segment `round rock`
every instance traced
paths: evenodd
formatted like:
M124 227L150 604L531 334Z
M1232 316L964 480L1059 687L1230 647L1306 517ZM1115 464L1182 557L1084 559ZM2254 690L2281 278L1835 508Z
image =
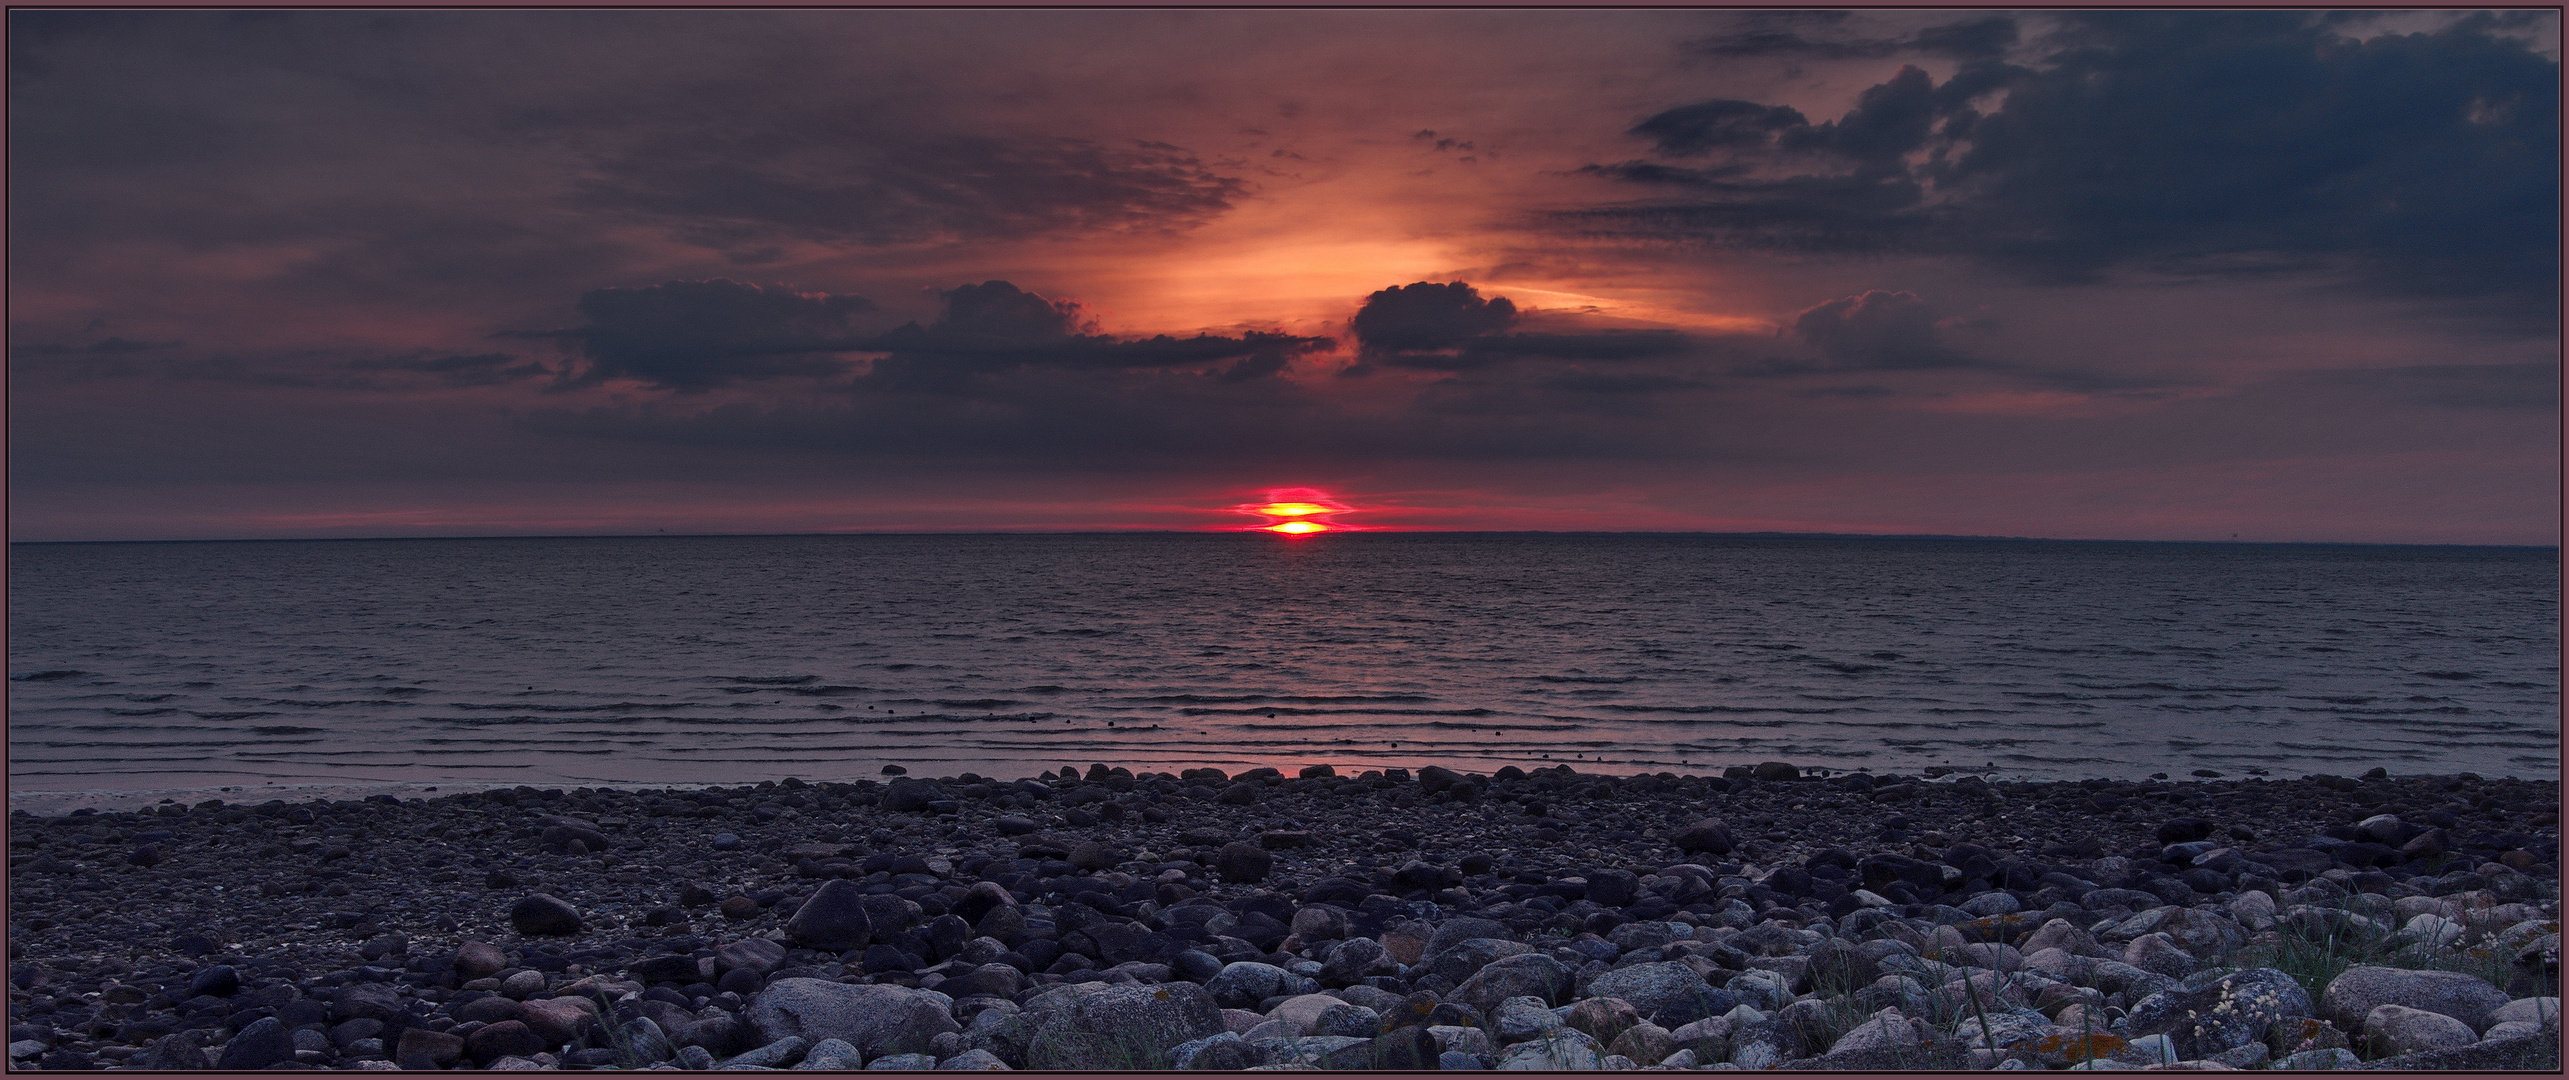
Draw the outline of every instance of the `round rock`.
M1265 880L1272 869L1274 859L1270 853L1254 844L1235 841L1224 845L1215 857L1214 868L1224 881L1232 883L1253 883Z
M891 985L854 985L809 978L784 978L765 987L743 1014L765 1043L796 1036L813 1043L832 1038L846 1040L871 1060L890 1054L926 1052L937 1034L960 1031L944 995Z
M864 896L859 885L852 880L841 878L827 882L797 909L785 927L788 939L801 946L829 952L842 952L865 947L872 935L872 921L863 902Z
M1729 854L1736 846L1735 838L1719 818L1705 818L1670 835L1670 842L1681 851L1689 854L1704 853L1717 856Z
M2373 1010L2383 1005L2396 1005L2451 1016L2477 1032L2489 1027L2492 1013L2512 1000L2504 991L2468 973L2356 966L2339 975L2323 992L2319 1015L2344 1028L2359 1030Z
M538 893L523 898L514 905L509 914L511 925L519 934L527 936L553 936L576 934L581 928L582 922L578 911L566 902L550 895Z

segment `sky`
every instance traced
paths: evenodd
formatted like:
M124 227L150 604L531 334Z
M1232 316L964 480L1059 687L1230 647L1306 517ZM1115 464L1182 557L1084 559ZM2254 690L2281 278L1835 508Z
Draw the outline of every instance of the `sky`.
M2175 540L2558 544L2561 530L2559 21L2553 11L1445 10L10 11L7 531L12 541L473 535L1249 528L1262 501L1322 499L1342 528L1951 534Z

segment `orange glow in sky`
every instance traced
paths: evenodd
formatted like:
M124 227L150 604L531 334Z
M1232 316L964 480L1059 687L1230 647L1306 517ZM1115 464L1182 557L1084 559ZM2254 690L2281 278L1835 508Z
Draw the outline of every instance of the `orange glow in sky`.
M1330 526L1316 522L1304 520L1292 520L1262 527L1263 531L1268 531L1280 534L1298 536L1318 533L1330 530Z

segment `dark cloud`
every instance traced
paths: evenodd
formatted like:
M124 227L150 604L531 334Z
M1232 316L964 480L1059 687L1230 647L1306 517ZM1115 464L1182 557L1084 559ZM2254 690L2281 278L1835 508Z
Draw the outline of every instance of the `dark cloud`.
M879 309L864 297L818 293L714 279L590 291L578 303L589 324L569 331L507 332L498 336L574 340L587 362L569 386L626 378L684 393L786 377L826 377L851 372L859 355L877 356L854 386L863 390L975 393L1000 373L1028 367L1104 371L1149 368L1194 368L1235 361L1225 374L1236 381L1280 372L1291 355L1327 347L1331 339L1268 333L1131 338L1093 333L1076 302L1051 300L996 279L940 292L946 310L925 327L915 322L881 333L862 332L860 322Z
M1842 367L1862 369L1921 369L1970 366L1976 362L1945 345L1938 336L1937 318L1927 303L1913 293L1870 290L1862 294L1828 301L1799 313L1791 331Z
M1074 302L1054 301L1020 290L1007 281L993 280L977 285L965 285L940 293L948 308L934 327L938 334L947 338L1011 342L1051 342L1071 336L1081 329L1078 305Z
M1347 372L1362 375L1374 364L1444 371L1469 370L1520 357L1572 361L1631 360L1680 354L1692 346L1686 335L1672 331L1609 330L1578 333L1510 332L1520 317L1514 303L1504 297L1482 298L1475 287L1460 281L1445 283L1422 282L1382 289L1370 295L1350 322L1360 346L1360 363Z
M1961 253L2045 282L2086 282L2119 267L2208 275L2333 271L2390 294L2476 300L2497 316L2551 323L2558 290L2559 66L2485 20L2465 20L2438 32L2351 39L2298 12L2184 12L2074 13L2038 44L2031 67L1974 60L1941 86L1913 67L1866 91L1846 116L1814 124L1789 109L1730 99L1669 108L1634 126L1660 159L1592 167L1594 174L1671 191L1671 198L1568 214L1565 224L1582 231L1670 236L1776 249Z
M1905 38L1869 38L1826 35L1812 36L1795 27L1754 22L1745 28L1688 42L1685 48L1701 55L1725 58L1784 56L1820 59L1858 59L1887 57L1907 52L1971 59L1995 58L2018 41L2016 20L2007 16L1990 17L1929 27Z
M973 394L882 391L767 405L739 403L692 411L678 400L612 407L538 410L528 418L533 434L671 450L699 447L835 460L879 460L932 469L990 466L1028 473L1065 472L1145 473L1240 467L1330 467L1412 461L1649 459L1672 454L1691 459L1715 452L1699 416L1680 415L1686 400L1666 391L1690 388L1583 380L1578 373L1517 380L1481 373L1432 385L1392 408L1360 408L1281 378L1232 379L1221 371L1123 370L1117 372L1025 367L976 382Z
M1666 110L1640 122L1631 133L1655 138L1654 152L1664 156L1686 157L1724 149L1770 149L1780 133L1809 128L1807 117L1788 106L1770 106L1742 100L1714 100Z
M1290 356L1329 347L1332 339L1252 331L1235 337L1208 334L1130 338L1088 332L1075 302L1050 300L995 279L944 291L946 311L931 325L908 324L862 343L867 351L886 353L859 384L870 390L986 395L1005 372L1046 369L1107 372L1141 369L1192 369L1233 361L1223 375L1230 382L1244 382L1283 371Z
M1350 323L1360 344L1369 350L1392 352L1449 348L1471 338L1500 333L1513 326L1518 316L1514 303L1506 298L1482 299L1474 287L1459 281L1442 284L1422 282L1380 290L1370 295Z
M800 292L784 286L760 286L720 278L701 281L674 281L648 287L595 289L583 295L577 304L589 325L566 331L509 333L501 336L554 337L577 341L589 363L578 381L593 382L626 377L675 391L700 391L729 384L789 376L825 376L842 372L846 363L832 355L854 350L861 340L852 321L877 307L864 297Z

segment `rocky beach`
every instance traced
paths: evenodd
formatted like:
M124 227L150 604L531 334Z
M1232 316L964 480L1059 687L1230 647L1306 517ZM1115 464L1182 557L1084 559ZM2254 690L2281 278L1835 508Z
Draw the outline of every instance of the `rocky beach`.
M1547 768L1145 772L1097 765L1023 779L895 776L722 788L504 789L412 799L180 804L9 819L9 1058L16 1069L1589 1070L2558 1068L2558 783L2460 775L1995 782L1968 775L1817 774L1770 762L1714 775L1606 776Z

